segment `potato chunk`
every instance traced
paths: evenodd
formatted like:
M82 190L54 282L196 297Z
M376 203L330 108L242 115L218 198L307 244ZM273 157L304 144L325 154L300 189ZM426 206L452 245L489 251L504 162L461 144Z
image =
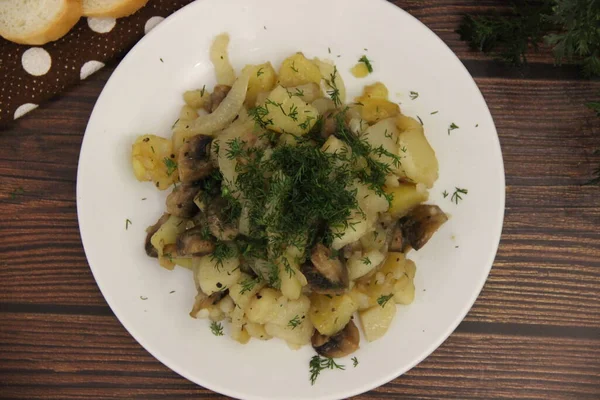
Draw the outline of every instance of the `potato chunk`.
M329 295L313 294L311 297L311 305L309 313L309 317L312 323L319 332L324 335L330 336L342 330L350 320L353 314L358 308L358 306L349 294L335 295Z
M378 82L364 88L363 95L355 99L359 106L361 118L371 123L380 121L387 118L394 117L400 114L400 109L398 104L388 101L388 90L382 83Z
M178 181L177 165L174 160L175 156L172 149L172 141L155 135L144 135L137 138L132 147L132 163L135 176L138 181L152 181L159 190L165 190L174 183Z
M396 119L396 125L400 132L399 137L399 142L402 167L407 178L416 183L423 183L430 189L438 177L438 161L434 151L424 134L423 126L411 117L400 115Z
M239 281L241 273L239 268L239 261L237 257L225 259L220 263L210 255L195 259L194 272L197 276L197 280L202 291L209 296L214 293L230 288Z
M360 311L359 314L360 318L367 341L371 342L383 336L388 330L396 313L396 304L392 301L387 301L383 307L376 305L366 310Z
M255 107L258 94L262 92L269 92L274 88L277 78L276 72L270 62L258 65L247 65L242 71L242 73L248 71L250 77L247 90L245 104L248 107Z
M291 87L313 82L314 83L319 84L321 80L321 74L319 68L315 63L308 59L301 53L296 53L283 61L279 70L279 77L278 84L284 87Z
M294 135L302 135L308 133L312 128L316 122L318 117L318 112L316 108L305 102L299 97L288 91L283 86L277 86L270 94L265 102L264 107L267 111L266 115L262 117L268 129L281 133L288 133Z
M402 183L397 187L384 187L385 192L392 195L393 197L389 211L392 216L396 218L402 217L406 214L413 208L419 204L427 201L429 196L427 191L419 189L416 185L408 183Z

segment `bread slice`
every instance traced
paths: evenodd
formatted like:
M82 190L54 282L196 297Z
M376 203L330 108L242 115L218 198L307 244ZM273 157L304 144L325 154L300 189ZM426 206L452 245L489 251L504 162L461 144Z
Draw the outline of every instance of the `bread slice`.
M75 25L82 15L82 5L81 0L0 0L0 35L6 39L20 44L41 45L61 38Z
M83 15L87 17L106 17L121 18L132 14L144 6L148 0L83 0Z

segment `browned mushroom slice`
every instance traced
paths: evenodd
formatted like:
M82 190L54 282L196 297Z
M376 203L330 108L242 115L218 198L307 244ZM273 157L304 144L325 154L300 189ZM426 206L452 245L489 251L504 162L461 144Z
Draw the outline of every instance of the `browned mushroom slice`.
M350 320L343 330L333 336L329 337L321 334L316 330L311 339L312 344L317 353L325 357L336 358L343 357L353 353L359 348L359 343L360 339L359 332L355 324Z
M229 292L228 288L226 290L213 293L212 295L208 296L206 294L199 290L195 298L194 304L190 315L192 318L196 318L199 311L200 311L216 304L224 298Z
M178 154L178 168L180 181L183 183L191 183L202 179L208 176L213 171L214 167L213 163L209 160L210 146L212 141L211 137L203 135L196 135L186 141L181 147Z
M146 229L147 235L145 241L145 250L147 255L151 257L158 258L158 250L152 245L151 240L152 237L164 223L168 220L170 215L168 213L164 213L160 218L155 224L151 226Z
M167 212L181 218L191 218L196 215L199 209L198 208L194 201L196 194L200 191L200 187L190 184L181 184L173 189L172 193L167 198L166 202Z
M213 241L206 238L206 233L202 226L196 226L185 231L178 236L177 241L177 254L184 257L195 256L201 256L214 252L215 245Z
M397 223L392 227L390 235L390 239L388 250L395 252L403 252L408 244L405 239L401 224Z
M418 206L413 209L404 217L399 222L405 243L403 245L405 250L409 246L416 250L420 249L429 241L432 236L448 219L445 213L436 205L427 205L423 204Z
M333 257L330 249L319 243L313 248L310 261L305 263L300 269L305 276L309 285L313 292L323 294L339 294L345 292L348 287L348 272L345 266L337 256Z
M211 200L206 208L207 223L210 231L217 239L224 241L229 241L235 239L239 232L237 224L227 220L229 216L223 214L225 209L231 211L226 200L221 197L217 197Z
M231 86L218 84L215 87L208 100L203 106L206 111L210 113L214 112L225 98L231 89Z
M330 110L324 113L322 117L321 127L320 132L320 136L324 139L328 138L336 132L337 123L334 112Z

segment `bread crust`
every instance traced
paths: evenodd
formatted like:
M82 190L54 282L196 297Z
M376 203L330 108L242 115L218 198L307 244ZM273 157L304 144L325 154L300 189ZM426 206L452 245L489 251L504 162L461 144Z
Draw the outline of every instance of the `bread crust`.
M148 0L122 0L121 2L116 4L112 7L100 10L86 10L84 6L83 15L87 17L106 17L119 18L128 16L134 13L144 6L145 6Z
M69 32L71 28L75 25L82 16L83 10L81 0L63 0L64 5L61 12L53 22L37 31L32 32L24 36L13 36L7 33L2 33L3 37L8 40L19 44L34 45L42 45L59 39Z

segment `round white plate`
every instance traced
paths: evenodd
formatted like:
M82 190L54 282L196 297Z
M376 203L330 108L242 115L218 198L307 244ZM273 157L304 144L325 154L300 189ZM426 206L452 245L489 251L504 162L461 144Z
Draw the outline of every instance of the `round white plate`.
M165 365L197 384L233 397L247 399L340 399L368 391L406 372L431 353L450 335L472 306L489 273L499 241L504 212L504 174L500 147L492 118L480 92L463 65L435 34L408 14L386 1L360 0L305 0L298 4L277 0L203 0L190 4L161 23L130 52L110 78L95 107L84 138L78 170L77 201L81 235L89 263L101 291L117 317L136 340ZM297 51L335 61L353 98L365 85L379 80L385 83L405 114L420 117L440 163L440 178L431 192L431 200L452 216L423 250L409 254L417 263L415 303L399 307L392 328L383 338L370 344L362 340L356 369L349 358L339 362L346 365L345 371L324 371L312 387L309 381L309 360L314 353L310 346L294 352L279 340L240 345L227 336L214 337L207 321L188 317L196 293L189 270L166 271L144 253L145 227L154 223L164 210L165 193L158 193L151 183L136 182L130 164L131 145L138 135L148 133L168 136L182 104L182 93L189 88L213 87L216 78L207 52L215 35L226 31L231 35L230 57L238 71L247 63L261 63L269 59L276 67L284 57ZM355 79L348 71L363 54L373 61L374 73L363 79ZM456 187L469 189L457 205L450 199ZM419 97L411 101L410 91L419 92ZM447 132L452 122L460 128ZM132 224L126 230L126 218Z

